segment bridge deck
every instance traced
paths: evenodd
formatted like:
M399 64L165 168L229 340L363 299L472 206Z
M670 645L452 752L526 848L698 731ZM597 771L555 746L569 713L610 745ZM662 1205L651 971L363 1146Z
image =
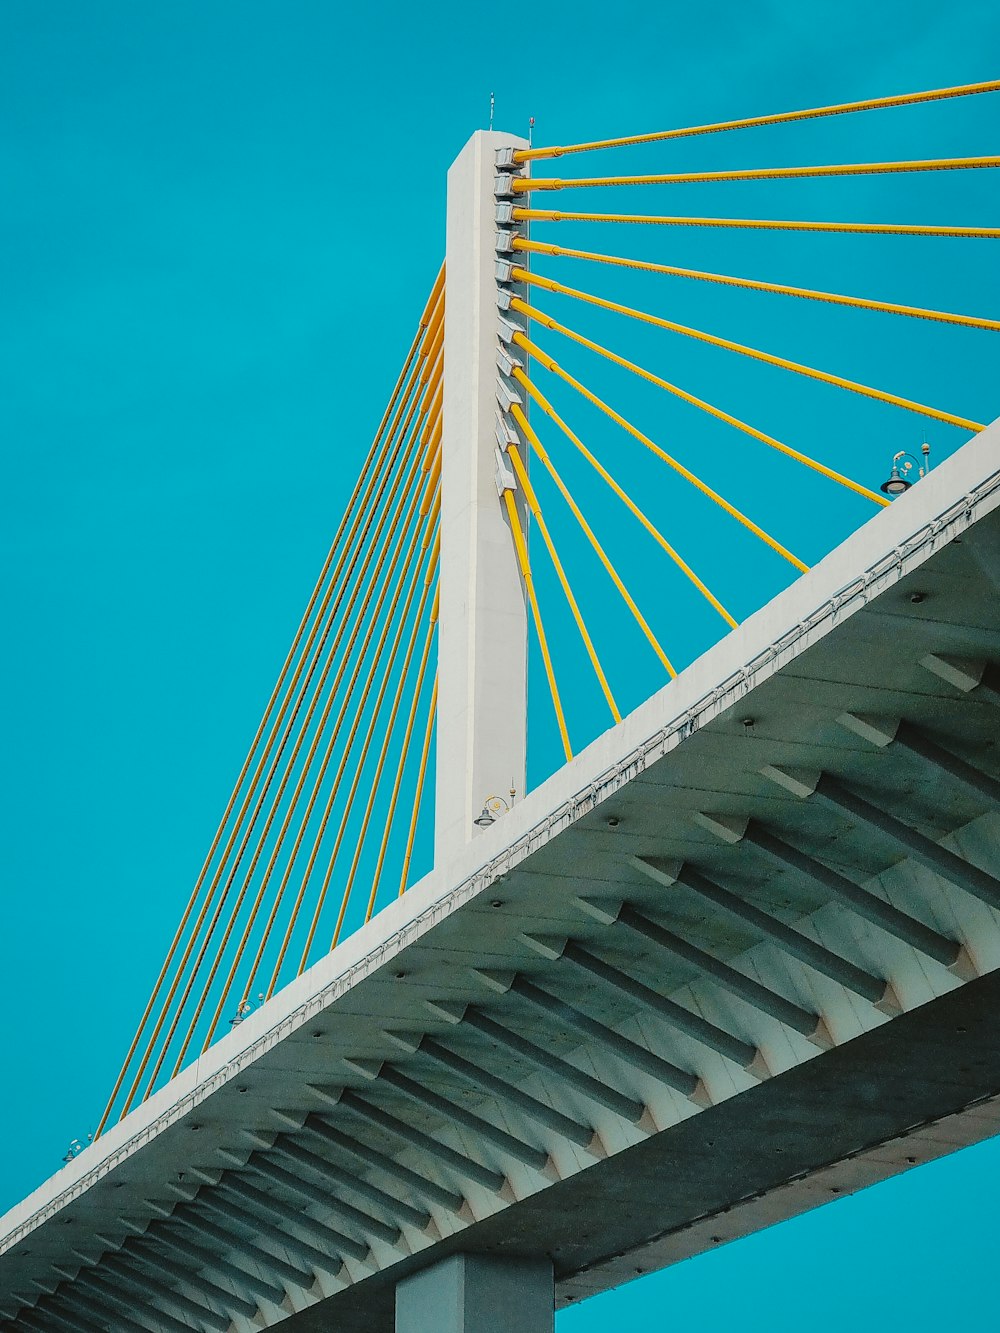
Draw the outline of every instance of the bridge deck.
M560 1304L626 1280L992 1133L1000 1121L1000 1039L991 1020L1000 990L1000 758L997 754L1000 644L1000 428L992 426L430 876L260 1010L0 1221L0 1315L5 1329L256 1329L283 1322L290 1332L391 1329L393 1287L400 1277L456 1250L552 1254Z

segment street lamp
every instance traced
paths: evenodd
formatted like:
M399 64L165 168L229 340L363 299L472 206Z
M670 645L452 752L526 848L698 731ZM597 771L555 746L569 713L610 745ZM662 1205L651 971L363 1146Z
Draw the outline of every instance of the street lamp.
M496 795L491 795L486 798L480 815L473 820L474 825L480 828L486 828L495 823L498 816L510 809L516 794L513 785L510 792L510 801Z
M909 489L913 484L907 475L916 464L918 471L918 477L923 478L930 469L930 446L926 442L921 445L922 463L906 451L899 451L893 456L890 475L880 488L882 492L894 498ZM901 459L909 459L900 466Z

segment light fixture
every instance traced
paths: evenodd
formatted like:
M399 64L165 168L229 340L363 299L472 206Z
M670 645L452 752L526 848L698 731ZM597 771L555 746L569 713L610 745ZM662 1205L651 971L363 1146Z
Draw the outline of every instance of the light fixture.
M894 460L889 476L880 488L883 493L894 497L908 490L912 484L902 473ZM906 463L905 467L912 466Z
M254 1010L255 1006L249 997L245 997L238 1006L234 1016L229 1021L230 1028L234 1028L242 1023L247 1016ZM263 1003L265 998L264 993L260 992L257 997L258 1004Z
M473 820L475 827L486 828L495 823L498 816L510 809L510 804L505 798L495 795L491 795L486 798L480 815ZM513 788L511 794L513 799L514 793Z
M918 471L918 477L923 478L930 469L930 445L925 442L921 445L922 463L918 463L917 459L906 451L899 451L893 456L890 475L880 488L883 493L893 497L900 495L914 485L907 475L916 464ZM900 466L900 459L908 460Z

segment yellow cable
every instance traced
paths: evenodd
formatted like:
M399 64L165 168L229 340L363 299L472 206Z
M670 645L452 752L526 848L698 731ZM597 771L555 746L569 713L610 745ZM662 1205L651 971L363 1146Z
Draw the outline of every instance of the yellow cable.
M587 294L519 268L513 268L512 275L516 281L528 282L549 290L706 343L854 392L975 433L984 429L982 424L820 370L699 330L637 310L622 304Z
M438 331L443 323L445 308L446 265L442 264L421 320L421 324L425 332L420 358L422 362L428 358L433 344L436 342Z
M430 509L441 476L442 456L440 446L435 453L434 460L428 473L426 479L424 495L421 505L421 513L426 514Z
M206 1004L220 964L256 870L261 855L317 707L361 586L364 571L352 588L351 599L339 622L336 636L328 654L274 797L216 953L175 1066L174 1075L179 1071L188 1045ZM205 1039L203 1051L210 1045L266 890L322 734L322 726L317 729L255 898ZM378 583L386 556L393 547L393 535L408 489L417 475L419 455L412 440L410 449L411 467L368 585L368 595ZM330 696L324 709L324 725L345 670L351 648L342 657ZM352 647L364 610L356 618L351 640ZM379 530L373 541L378 542Z
M421 377L418 392L414 395L401 428L399 438L403 440L410 438L410 429L416 419L412 437L414 441L418 440L425 420L432 391L428 382Z
M330 947L336 946L364 846L373 808L376 800L403 691L418 638L418 633L431 586L430 581L437 568L436 560L428 569L416 615L408 642L378 756L349 871L345 884L341 914L338 918L337 928ZM365 921L371 920L378 880L381 872L381 854L366 910ZM428 627L422 666L426 667L433 631L433 621ZM383 835L386 842L389 834L388 822L394 812L396 789L393 796Z
M229 994L231 986L300 796L376 586L380 586L376 607L349 687L330 737L266 926L242 993L249 1000L253 980L259 966L319 792L373 628L390 584L401 551L394 539L405 499L416 476L420 455L415 446L420 428L411 437L408 451L412 458L410 473L405 483L359 612L357 616L290 803L279 832L209 1029L204 1049L210 1044ZM341 637L339 631L327 664L320 678L300 739L294 750L244 886L245 891L255 870L257 858L297 756L298 749L321 693ZM420 491L417 485L401 530L404 534L413 518ZM391 549L393 556L383 579L381 575L384 560ZM341 623L341 630L353 606L354 595ZM417 534L415 530L408 557L415 550ZM225 938L219 953L225 949ZM294 916L288 930L294 926Z
M516 297L511 306L543 326L558 332L663 389L782 453L881 506L890 504L887 499L815 460L691 394L582 335L576 333L540 311L537 306L530 306ZM519 333L513 340L523 347L525 341Z
M1000 239L1000 228L961 226L936 226L905 224L871 224L867 223L753 219L676 215L607 214L588 212L570 212L515 207L512 211L512 221L579 221L720 228L775 230L876 235L896 235L949 238Z
M436 304L432 317L428 324L420 356L421 364L433 360L443 339L443 326L445 305L442 297Z
M304 665L315 641L317 629L324 619L346 559L367 509L368 515L361 539L362 542L391 472L391 464L383 474L382 469L390 454L400 416L417 382L414 366L400 398L398 391L399 380L379 430L384 428L385 417L392 408L393 401L399 397L398 408L381 447L380 454L354 518L335 571L329 582L326 593L317 612L315 621L264 748L214 876L204 903L176 972L164 1004L128 1093L120 1118L126 1114L136 1093L180 982L194 946L221 879L224 868L237 838L240 826L252 799L258 781L270 754L272 745L284 718L290 701L300 679ZM145 1094L147 1097L154 1082L179 1018L182 1001ZM413 361L413 347L399 379L404 379ZM421 338L425 311L414 343ZM358 546L352 559L350 575L357 556ZM329 632L329 623L323 635ZM369 509L373 493L375 497Z
M326 579L371 466L378 453L384 430L408 375L419 346L423 327L418 328L346 507L331 546L246 756L225 810L195 884L95 1133L95 1138L100 1136L109 1118L187 924L191 917L205 879L269 719ZM381 458L374 470L376 474L381 465Z
M969 95L988 93L1000 90L1000 79L936 89L908 94L836 104L822 107L713 123L630 136L587 142L573 145L532 148L515 151L514 160L519 163L531 160L546 159L600 149L628 146L748 128L753 128L872 110L894 108Z
M438 618L439 604L439 589L435 589L435 595L415 684L389 804L385 819L365 917L367 923L373 914L399 793L408 756L418 706ZM392 711L383 746L383 762L397 711L395 706ZM397 689L396 707L409 667L408 657L402 671ZM382 769L380 765L370 796L370 804L374 802L378 779ZM360 857L361 843L355 855Z
M446 277L446 263L442 262L427 300L420 322L422 327L427 327L430 322L431 315L443 293Z
M207 933L176 1013L173 1024L161 1051L161 1055L146 1092L147 1097L156 1077L159 1067L172 1039L173 1033L185 1006L219 920L227 895L235 880L236 874L280 761L299 709L306 695L312 676L337 611L336 606L329 619L296 702L252 815ZM405 465L408 460L412 463L410 474L405 484L408 488L419 458L416 449L416 439L420 425L419 415L416 426L403 450L403 461L391 485L359 573L352 579L354 569L353 560L348 572L348 583L344 586L350 586L351 594L347 610L340 619L333 645L329 650L326 671L343 634L347 616L359 591L393 504L397 499L405 473ZM229 922L225 930L223 941L210 968L209 980L205 987L189 1027L173 1070L174 1076L178 1072L195 1029L233 926L249 882L246 876L235 906L231 911ZM371 521L378 509L389 474L387 472L372 507L355 554L355 559L364 547ZM308 714L300 732L292 758L287 765L282 785L286 782L296 755L315 707L318 696L314 694ZM405 439L407 430L423 389L419 385L406 418L401 438ZM267 828L258 842L251 871L253 870L277 807L275 801L267 820ZM388 547L384 545L378 559L373 578L377 578ZM402 501L400 497L395 507L397 516Z
M437 332L433 341L429 346L426 365L423 372L422 378L427 379L431 377L433 367L443 358L444 321L442 316Z
M439 439L442 426L442 397L437 393L428 416L421 437L421 442L425 450L425 472L432 455L436 435Z
M803 573L809 568L774 538L711 488L699 478L646 436L563 369L552 359L532 344L531 353L540 363L575 388L579 393L647 447L705 495L749 530L774 551ZM520 369L515 369L514 377L531 395L574 442L576 438L537 388Z
M802 298L816 301L993 331L1000 331L1000 321L844 295L780 284L584 251L515 237L512 248L517 251L581 259L599 263L747 289Z
M572 591L563 567L520 454L518 446L511 444L506 448L518 482L524 492L529 509L540 531L590 660L615 722L621 722L621 715L598 657L575 596Z
M520 194L575 188L594 188L667 184L704 183L811 178L822 178L964 169L990 169L1000 166L1000 157L941 158L917 161L896 161L771 168L745 168L717 171L667 173L616 177L584 177L572 179L525 177L515 177L512 182L513 193Z
M400 534L400 541L394 541L394 526L387 537L387 544L392 543L392 559L383 576L371 581L348 642L343 651L341 663L316 729L316 733L258 893L258 899L244 932L244 938L226 984L210 1029L214 1032L230 988L242 950L269 880L320 739L325 732L326 724L369 606L377 581L379 590L362 645L329 738L264 930L241 992L244 1000L250 1000L254 981L296 861L357 682L376 625L390 587L394 586L396 590L379 646L384 645L401 588L394 574L403 549L401 541L417 513L419 487L414 490ZM290 934L294 927L297 915L297 905L288 925L279 953L278 968L283 960ZM407 559L416 549L416 532L407 553ZM378 650L373 660L372 671L378 657Z
M435 674L430 700L414 798L400 880L399 895L401 897L408 887L407 882L420 809L436 715L438 692L438 676Z
M342 930L357 868L364 842L387 750L387 742L393 726L401 692L397 686L383 743L360 828L355 840L355 852L345 886L330 949L336 948ZM395 652L398 648L410 605L408 598L371 721L365 738L328 868L323 887L325 892L335 862L363 771L379 710L383 701ZM405 655L401 676L404 680L416 642L417 632L425 609L432 581L438 571L440 544L435 540L423 582L423 586ZM318 916L322 903L321 896L314 919Z
M513 492L506 489L503 494L522 577L528 596L559 731L567 761L571 760L573 756L559 693L533 581L524 533Z
M429 461L432 459L441 442L443 429L443 413L439 411L433 426L430 430L426 444L425 457L425 470L427 470Z
M736 628L738 623L649 519L579 438L560 418L556 420L570 441L659 545L673 562L731 628ZM547 414L556 419L549 404L536 389L532 395ZM522 344L533 356L540 351L525 338ZM525 387L531 392L529 385L525 381Z
M421 568L426 557L434 522L429 516L424 523L424 534L421 545L421 553L407 592L404 605L388 655L375 703L361 748L361 756L356 768L341 821L314 910L298 969L298 976L305 969L342 840L346 831L347 821L361 777L364 763L389 681L391 672L416 590ZM341 760L336 781L338 788L347 764L363 711L363 705L357 711ZM328 818L332 804L332 793L324 819Z
M590 526L587 522L520 406L514 403L509 410L536 455L546 468L594 550L669 676L674 677L677 673L652 631Z
M425 423L421 435L421 443L424 449L425 471L433 453L433 442L436 435L439 439L443 417L443 374L439 372L436 378L436 388L432 396L425 419Z
M352 723L319 823L290 918L266 993L268 998L273 993L319 852L359 726L365 711L369 694L375 678L375 672L394 622L395 614L404 589L404 580L400 578L395 581L392 600L382 626L378 642L371 659L371 665L359 700L353 709ZM352 695L367 648L367 643L356 666L338 721L338 730ZM421 545L418 568L426 551L426 536ZM434 524L432 519L423 524L424 534ZM407 527L414 513L412 505ZM415 588L416 570L412 584Z

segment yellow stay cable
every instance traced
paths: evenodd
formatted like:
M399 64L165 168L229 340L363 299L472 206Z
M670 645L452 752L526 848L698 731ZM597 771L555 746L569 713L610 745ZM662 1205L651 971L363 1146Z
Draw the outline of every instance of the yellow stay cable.
M421 325L425 327L430 324L431 316L443 292L446 279L446 263L442 262L427 300L424 311L421 317Z
M659 530L603 466L580 439L557 414L542 393L526 377L518 382L523 384L544 413L556 423L572 445L581 453L601 479L606 482L635 520L639 521L652 538L701 594L710 606L715 609L731 629L736 629L736 621L688 564L679 555ZM557 369L554 361L526 338L520 345L550 371Z
M376 762L375 771L369 785L369 793L355 842L355 850L345 883L340 914L330 949L336 947L352 891L357 871L366 842L368 830L401 700L416 644L431 585L438 568L437 549L436 554L425 576L423 589L405 652L399 678L390 708L382 743ZM372 888L366 910L365 922L369 921L373 910L377 879ZM433 623L428 626L425 645L424 666L429 652L434 627ZM437 608L437 591L435 590L433 606ZM383 833L387 840L389 830L387 826ZM382 870L380 863L376 874Z
M753 128L873 110L895 108L934 101L1000 91L1000 79L886 97L830 105L822 107L712 123L657 132L587 142L573 145L532 148L515 151L514 160L519 163L532 160L547 159L594 150L637 145L748 128Z
M434 395L428 412L425 426L421 438L422 444L427 448L430 444L436 429L440 428L442 413L443 385L439 379L437 390Z
M364 921L369 922L373 914L400 789L408 757L414 724L439 613L439 585L435 589L435 593L401 748L388 808L386 815ZM363 826L367 826L382 770L410 661L408 656L402 670L388 724ZM363 843L359 842L348 883L352 883Z
M168 951L96 1131L95 1138L100 1136L109 1118L187 924L191 917L205 879L271 714L335 557L382 440L386 425L402 390L419 347L424 329L423 316L363 464L332 543L242 766L231 795ZM374 474L380 469L381 460L375 464Z
M374 680L375 668L380 660L394 622L396 611L404 589L404 580L401 576L396 581L388 613L385 617L360 698L353 710L352 722L332 784L326 800L291 914L272 973L266 994L268 999L275 989L332 811ZM337 723L338 731L358 677L360 666L359 660ZM426 522L425 537L421 547L421 562L426 551Z
M218 1006L208 1029L203 1051L209 1046L220 1017L292 818L361 625L367 604L380 580L385 559L396 546L395 534L408 492L418 474L419 454L415 432L406 450L410 468L389 523L359 612L355 617L349 644L342 657L332 687L270 857L219 999ZM283 773L218 947L180 1052L174 1072L178 1071L205 1005L268 837L324 689L357 599L362 589L368 561L366 556L366 563L352 589L350 596ZM373 537L372 551L378 543L384 521L389 515L388 507Z
M433 456L433 460L427 478L425 489L425 502L429 503L441 476L442 460L442 452L439 444Z
M394 532L387 534L386 549L393 549L392 560L383 577L378 572L372 579L348 641L287 811L278 834L239 945L210 1026L206 1049L217 1026L302 791L358 637L376 586L379 592L363 646L322 757L305 810L253 961L241 992L244 1000L249 1000L253 983L310 820L365 654L372 631L389 590L402 548L402 541L417 508L416 503L420 493L417 487L398 542L393 540ZM415 531L406 558L417 548Z
M626 316L751 358L883 402L974 432L985 429L981 424L875 388L768 353L755 348L634 309L628 306L585 293L517 267L511 271L516 280L540 286L546 289Z
M400 439L409 438L410 427L416 417L412 438L414 443L421 439L421 433L427 418L428 408L433 390L429 385L436 383L442 372L442 357L440 351L433 363L428 361L426 369L429 379L421 375L420 389L413 399L400 433Z
M295 765L334 659L336 643L328 657L288 760L233 905L220 942L217 948L175 1064L174 1075L178 1072L209 996L231 936ZM231 970L233 974L238 966L270 875L272 871L322 731L317 730L279 836L251 911L251 920L245 928ZM231 985L231 975L223 989L216 1014L209 1028L204 1049L209 1045ZM247 832L234 870L238 868L249 839L249 834L263 805L263 797L254 813L255 818ZM220 917L224 898L204 944L202 958ZM338 672L338 682L346 662L346 657ZM327 703L332 703L336 690L335 686ZM235 876L231 876L227 889L231 888ZM379 576L376 569L372 582Z
M513 248L517 251L580 259L609 265L747 289L802 298L822 302L992 331L1000 331L1000 321L845 295L781 284L585 251L514 237Z
M389 682L396 657L430 544L432 532L439 512L435 505L425 520L420 556L413 573L380 682L375 704L362 742L361 753L347 798L345 814L342 818L313 913L298 969L298 975L305 969L327 893L348 818L361 777L364 763ZM348 762L362 717L363 708L359 708L353 721L351 732L346 742L327 809L324 814L324 827L332 806L332 799L339 787ZM437 546L436 540L432 549L431 564L436 560Z
M343 547L342 553L318 611L313 625L248 789L202 908L182 957L126 1099L121 1116L126 1114L136 1093L201 929L221 879L222 874L274 742L315 641L318 628L324 621L330 601L366 510L368 514L361 538L352 558L349 578L359 550L391 473L391 460L386 471L381 472L391 453L399 418L417 382L417 368L413 368L401 398L395 390L393 397L399 400L394 419L385 437L378 461L375 466ZM150 1087L158 1074L166 1048L166 1044L153 1074ZM323 631L323 640L329 632L332 616ZM315 654L309 669L310 677L317 659ZM421 325L427 320L429 312L425 310ZM412 353L407 359L407 367L413 362ZM418 330L417 341L422 333Z
M435 305L432 316L428 323L424 340L424 345L427 357L433 357L437 350L439 343L439 338L443 339L443 325L445 308L444 289L443 286Z
M649 533L672 561L731 628L737 628L737 622L645 514L555 411L541 392L525 377L521 382L545 413L553 419L574 446ZM521 345L545 366L551 360L526 338ZM554 363L547 368L554 368Z
M511 306L545 327L558 332L683 400L693 405L843 486L881 506L891 503L884 497L755 428L645 369L575 332L543 313L535 306L530 306L516 297ZM517 345L524 346L527 340L519 334L513 339Z
M533 451L551 476L593 549L603 565L653 650L671 678L677 673L627 589L554 465L519 404L513 403L510 409L510 414L528 441Z
M160 1058L150 1082L151 1088L192 989L218 922L227 896L235 880L236 874L276 772L302 703L306 696L315 667L318 663L328 635L334 623L337 606L329 618L323 635L317 647L313 661L303 683L254 809L218 904L176 1012L173 1024L161 1051ZM376 550L383 529L388 519L395 500L397 514L402 501L397 499L404 477L406 464L411 460L416 461L416 442L414 433L402 451L400 466L391 485L370 543L364 548L370 523L381 502L381 494L389 475L384 478L380 491L371 510L354 558L365 548L365 554L360 571L350 582L351 591L348 606L339 622L333 644L327 655L327 670L346 626L346 618L354 604ZM177 1074L208 993L206 989L194 1018L189 1028L173 1071ZM314 693L306 719L302 725L296 745L296 753L301 744L319 696ZM236 908L230 915L230 921L225 933L224 948L235 921L235 916L246 888L245 882ZM419 400L419 389L412 402L406 419L408 423ZM211 982L221 960L221 948L211 967ZM272 803L272 811L268 819L269 828L276 806ZM385 554L384 547L374 577L378 575L378 569ZM258 840L258 849L254 859L259 855L262 840ZM348 573L349 580L353 574L353 561ZM290 769L290 763L286 768L285 782Z
M401 897L408 887L407 883L428 763L431 744L436 717L438 693L438 676L435 674L428 710L427 718L409 827L398 892Z
M745 527L773 550L802 572L806 572L809 567L763 529L630 423L602 400L595 395L532 343L530 352L541 364L561 378L664 461L697 489ZM568 438L575 439L569 429L537 388L520 369L515 369L514 377L531 395L543 410L557 422Z
M584 644L590 661L615 722L621 722L621 715L598 657L575 596L569 583L546 522L517 445L511 444L506 448L518 482L524 492L529 509L539 529Z
M396 580L393 597L385 619L359 703L354 710L354 719L339 768L326 802L290 918L285 931L267 990L267 999L274 992L277 982L339 787L347 760L373 681L374 671L385 645L403 587L402 580ZM324 757L321 773L296 843L296 853L329 761L335 740L339 733L370 643L370 637L366 637L366 642L355 666ZM277 911L276 901L244 991L248 995ZM372 619L372 626L376 623L398 559L398 550L383 582ZM406 532L417 508L419 489L414 494L404 528ZM293 864L291 859L285 871L279 896L287 883ZM420 516L427 518L426 489L419 509ZM426 455L420 469L426 474L430 469Z
M318 920L361 779L381 706L384 700L392 668L412 602L412 595L416 586L415 582L411 587L368 728L362 744L346 805L331 854L303 958L311 947L314 927ZM330 948L336 947L343 927L357 865L366 834L374 797L381 771L380 766L372 782L369 799L360 829L355 838L356 848L350 874L346 882ZM407 648L402 674L405 676L434 578L438 571L440 548L438 535L434 540ZM398 708L399 691L397 687L393 705ZM394 712L386 731L387 737L395 717ZM385 747L383 743L382 758L384 763Z
M433 425L428 432L424 432L427 435L425 457L431 458L440 445L442 437L443 427L443 413L439 411Z
M654 225L814 232L949 238L1000 239L1000 228L903 224L891 224L731 218L679 215L645 215L616 213L572 212L514 207L511 214L512 221L579 221Z
M523 581L527 592L561 739L567 761L571 760L573 756L560 697L532 577L527 547L514 493L505 489L503 495Z
M746 168L716 171L682 172L614 177L584 177L572 179L525 177L515 177L511 183L515 195L572 188L594 188L653 185L838 177L970 169L991 169L1000 166L1000 157L979 156L962 158L943 158L915 161L896 161L771 168Z
M424 444L427 444L441 414L441 401L444 395L444 377L440 376L431 400L431 404L427 410L427 424L424 429Z
M443 305L436 336L428 344L428 353L427 360L429 365L443 358L444 320L444 308ZM424 378L425 383L429 379L429 375L425 371ZM433 406L430 413L433 414Z

